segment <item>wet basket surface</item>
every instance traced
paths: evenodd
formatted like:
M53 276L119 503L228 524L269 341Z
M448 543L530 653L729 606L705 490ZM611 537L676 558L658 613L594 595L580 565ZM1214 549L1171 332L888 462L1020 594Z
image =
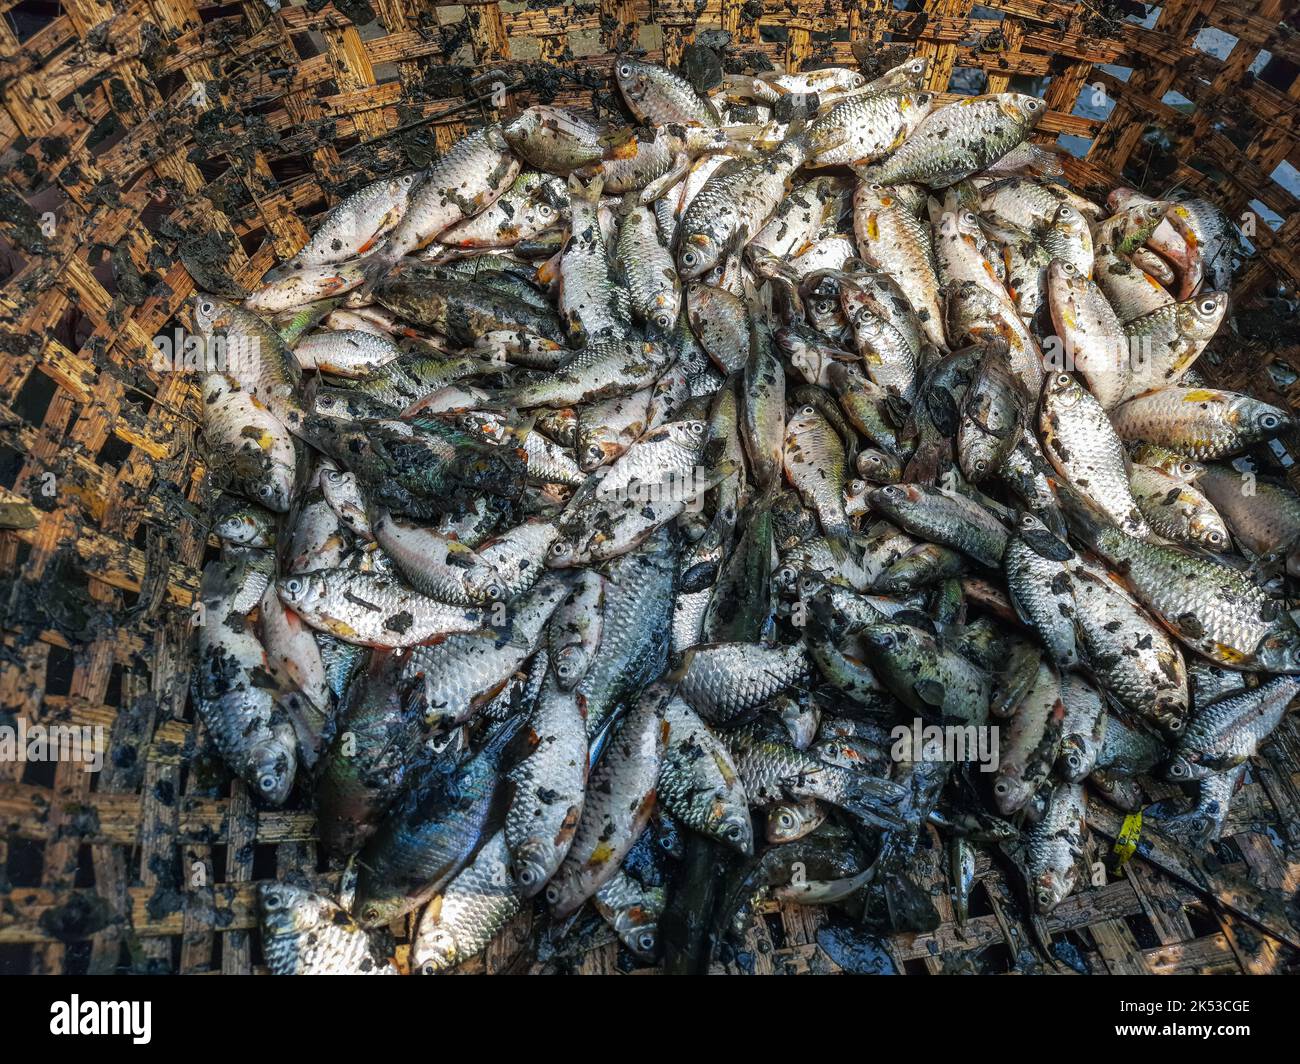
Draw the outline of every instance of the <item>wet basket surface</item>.
M964 1L604 0L585 5L371 0L279 7L262 0L206 6L187 0L0 0L0 277L0 627L0 724L101 726L109 751L99 773L75 763L0 762L0 972L162 971L243 973L257 970L255 883L295 873L333 887L318 865L311 809L260 810L214 759L187 697L192 602L209 545L204 525L204 473L195 443L196 375L154 369L154 339L178 327L176 312L194 291L248 288L307 239L309 219L379 173L419 166L475 125L540 100L606 113L619 109L608 68L622 49L674 64L720 43L730 71L857 62L870 74L917 53L931 58L929 88L945 94L1015 89L1043 95L1050 109L1033 139L1068 149L1067 176L1076 188L1099 195L1120 180L1158 191L1177 181L1244 222L1255 250L1233 292L1245 329L1202 360L1216 381L1294 405L1300 391L1300 337L1278 326L1270 307L1278 287L1299 283L1300 16L1282 0L1177 0L1158 6L1025 0ZM983 858L966 928L953 924L938 842L921 852L944 924L932 935L896 935L866 959L819 910L765 906L729 971L820 972L884 966L915 973L1048 967L1036 943L1052 937L1056 965L1102 972L1280 972L1296 967L1300 926L1288 904L1300 886L1300 723L1291 715L1254 761L1215 856L1194 862L1148 833L1122 874L1078 893L1035 927L1004 868ZM529 916L519 917L469 970L530 970ZM627 959L608 936L561 966L582 971L626 971ZM1094 802L1089 859L1108 860L1123 816Z

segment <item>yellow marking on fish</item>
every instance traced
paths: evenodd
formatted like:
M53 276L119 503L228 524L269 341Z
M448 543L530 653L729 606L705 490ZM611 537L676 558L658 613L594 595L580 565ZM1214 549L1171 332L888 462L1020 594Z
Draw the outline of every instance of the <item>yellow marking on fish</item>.
M868 216L867 225L867 236L869 241L874 241L879 240L880 236L879 226L877 217L874 213Z
M594 848L591 856L588 861L588 867L598 867L608 861L614 854L614 849L608 842L602 842Z
M351 626L344 621L336 619L326 619L324 622L326 626L333 634L346 639L350 637L354 638L358 636L358 632Z
M1119 872L1136 851L1142 827L1142 816L1141 811L1127 815L1117 836L1114 846L1114 852L1118 857L1117 872Z
M1185 394L1183 401L1191 403L1215 401L1219 399L1221 395L1219 392L1206 389L1192 389Z
M717 767L728 787L732 786L736 780L736 775L727 761L718 753L718 752L714 752L714 760Z
M1229 666L1247 663L1250 659L1248 655L1232 647L1216 642L1214 646L1216 659Z

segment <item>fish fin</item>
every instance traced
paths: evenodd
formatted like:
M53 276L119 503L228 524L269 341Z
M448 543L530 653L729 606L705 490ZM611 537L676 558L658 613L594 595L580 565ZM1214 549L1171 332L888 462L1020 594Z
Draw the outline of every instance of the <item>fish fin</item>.
M935 680L929 679L917 679L913 685L913 692L926 704L937 708L942 705L947 692L942 684Z
M605 178L603 172L588 172L574 171L568 177L568 186L571 199L576 199L591 203L597 203L603 191Z

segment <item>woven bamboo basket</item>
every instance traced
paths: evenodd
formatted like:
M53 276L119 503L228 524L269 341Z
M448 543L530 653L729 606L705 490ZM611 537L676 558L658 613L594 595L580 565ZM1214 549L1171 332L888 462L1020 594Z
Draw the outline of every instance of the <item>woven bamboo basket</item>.
M671 65L721 41L730 71L859 62L868 73L916 54L928 56L933 91L1038 91L1050 107L1034 139L1068 147L1067 175L1076 188L1101 194L1119 179L1158 190L1176 181L1253 224L1254 257L1238 275L1236 306L1266 308L1278 285L1300 284L1300 205L1284 177L1300 168L1300 16L1282 0L1170 0L1158 9L1127 2L802 0L601 0L588 4L351 0L280 7L272 0L200 5L194 0L0 0L0 242L0 574L0 723L101 725L109 751L98 774L73 763L0 762L0 972L247 972L259 970L254 901L257 882L297 874L331 889L338 882L318 860L310 808L260 811L215 757L187 699L191 606L206 555L204 476L195 446L197 376L153 369L152 345L194 290L248 287L307 240L308 220L378 173L420 165L476 124L541 99L607 114L620 106L608 72L614 53L636 49ZM1148 833L1136 858L1035 925L1002 866L982 862L966 927L953 924L938 845L929 872L943 924L935 933L885 939L881 965L908 972L1068 968L1105 972L1273 972L1295 967L1300 933L1285 906L1300 884L1300 725L1292 715L1255 760L1215 858L1191 861ZM824 972L858 966L821 910L765 906L727 971ZM1300 399L1300 337L1261 330L1217 349L1208 369L1220 382L1291 402ZM520 916L469 970L537 970L528 915ZM597 972L633 969L608 934L545 967ZM1092 858L1107 858L1122 816L1099 803L1090 809Z

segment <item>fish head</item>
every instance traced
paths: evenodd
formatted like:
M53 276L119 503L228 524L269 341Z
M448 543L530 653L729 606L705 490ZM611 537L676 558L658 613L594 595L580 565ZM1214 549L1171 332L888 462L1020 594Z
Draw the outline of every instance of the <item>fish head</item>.
M1233 408L1229 414L1229 419L1246 426L1262 437L1274 436L1294 426L1294 419L1281 409L1248 396L1239 396L1233 403Z
M622 92L644 90L643 82L649 70L647 65L622 56L614 66L614 73L616 82Z
M817 827L825 818L825 813L814 802L804 803L782 802L770 808L766 824L766 833L767 841L774 844L792 842L804 837Z
M912 650L919 647L924 639L928 639L927 634L907 624L883 622L868 627L861 635L862 642L876 658L900 660L912 656Z
M1274 673L1291 674L1300 673L1300 632L1284 617L1277 630L1263 638L1256 650L1255 658L1266 671Z
M1045 101L1037 97L1019 93L1002 93L1007 113L1019 118L1027 126L1035 126L1041 119L1047 110Z
M1073 890L1077 876L1076 870L1072 867L1067 869L1048 869L1038 876L1034 884L1034 901L1039 914L1047 915L1069 895Z
M856 467L861 478L869 484L886 484L895 483L900 479L902 472L900 464L897 459L876 448L868 448L859 452L856 459Z
M1209 512L1199 512L1194 514L1189 523L1189 533L1192 540L1212 552L1221 553L1229 548L1230 540L1227 528L1217 513Z
M1075 307L1081 302L1087 287L1087 281L1073 263L1059 259L1053 259L1048 268L1047 275L1047 292L1050 309L1055 319L1060 319L1072 325L1076 315Z
M1002 444L990 434L980 431L962 432L958 449L958 462L964 476L973 483L980 482L996 472L1001 463Z
M1021 779L1008 775L1000 775L995 781L992 788L995 804L1002 815L1009 816L1028 805L1035 797L1035 788Z
M258 902L263 930L273 935L285 935L309 931L318 926L328 917L328 907L323 899L307 890L282 882L266 882L258 887Z
M361 927L368 929L373 929L385 926L410 909L405 898L399 894L385 897L370 897L364 887L364 880L359 880L356 917Z
M1059 409L1067 409L1076 405L1083 401L1086 393L1084 387L1072 373L1062 372L1047 376L1044 382L1044 401L1047 406Z
M619 911L614 920L615 931L628 949L644 960L653 961L658 955L658 941L657 919L654 910L638 905L631 905Z
M850 516L855 516L866 513L870 508L869 498L870 484L864 479L854 479L845 486L844 493L845 512Z
M514 877L525 897L533 897L545 887L554 870L554 864L550 848L538 840L526 840L517 847L513 855Z
M586 662L586 655L580 647L574 646L567 646L559 650L552 659L551 665L562 687L567 688L581 676Z
M314 603L325 591L324 581L316 572L289 575L277 581L277 592L282 602L300 613Z
M579 543L569 538L557 539L549 548L546 558L546 565L553 568L563 568L575 565L579 552Z
M678 265L682 278L693 279L706 273L717 265L722 253L722 246L713 236L705 232L697 232L684 235L678 255Z
M1204 294L1178 304L1176 315L1176 324L1180 335L1185 338L1207 341L1216 333L1226 311L1228 303L1228 293L1219 292Z
M219 537L228 541L242 544L251 542L258 534L257 524L250 514L232 513L221 518L214 524L214 530Z
M920 500L921 492L912 485L894 483L879 487L870 492L869 499L872 507L886 514L898 512L910 504Z
M435 975L452 968L458 963L459 953L455 935L446 927L439 926L428 930L422 930L420 934L415 957L415 971L422 975Z
M192 312L196 330L205 335L210 335L222 326L233 305L212 295L205 293L196 293L193 301Z
M296 772L296 761L293 750L276 740L269 740L256 744L250 752L244 775L246 781L267 804L278 806L283 804L293 786Z
M583 472L591 473L603 465L614 460L622 453L622 449L616 441L612 439L598 437L584 441L579 448L578 455L579 466Z
M1087 221L1081 212L1070 204L1062 203L1057 208L1053 216L1053 226L1073 234L1082 234L1090 232Z
M752 855L754 851L753 823L747 807L728 806L722 803L715 803L714 835L746 856Z
M678 308L673 298L665 295L657 297L655 306L649 313L648 324L657 330L658 335L665 336L669 335L676 326L678 317Z
M1072 735L1065 738L1061 745L1060 760L1065 766L1067 777L1070 781L1081 781L1089 770L1090 762L1082 737Z

